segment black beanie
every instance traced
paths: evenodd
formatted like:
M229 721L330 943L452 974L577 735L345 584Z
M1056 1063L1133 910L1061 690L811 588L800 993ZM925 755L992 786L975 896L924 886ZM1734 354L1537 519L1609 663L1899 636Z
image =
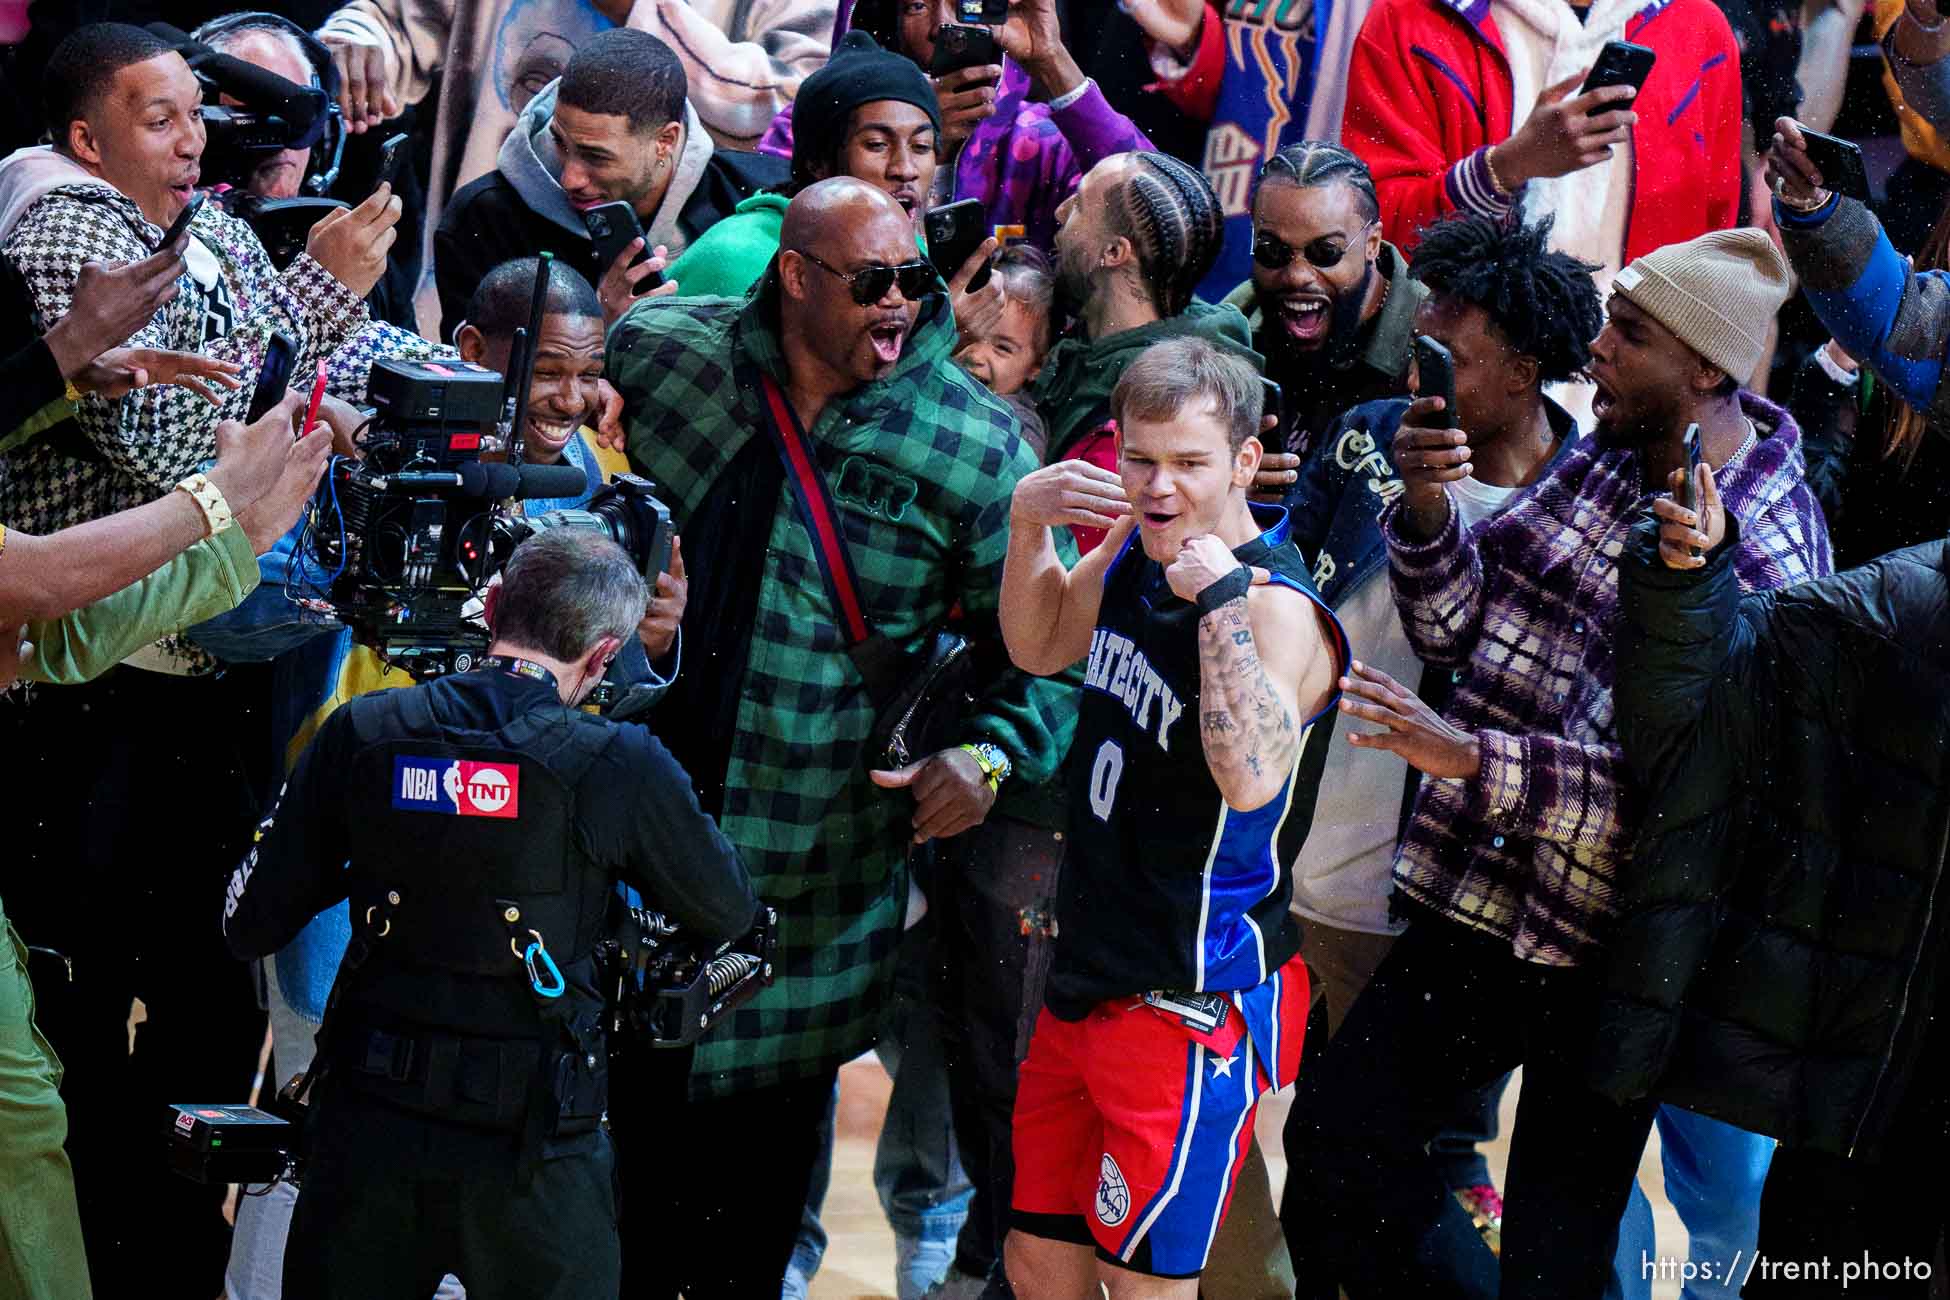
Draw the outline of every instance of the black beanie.
M865 31L851 30L843 38L825 65L802 82L792 105L793 154L792 173L794 180L803 183L812 180L812 165L827 163L839 149L854 110L867 103L890 100L911 104L927 114L937 133L941 130L937 98L932 84L914 61L884 49Z

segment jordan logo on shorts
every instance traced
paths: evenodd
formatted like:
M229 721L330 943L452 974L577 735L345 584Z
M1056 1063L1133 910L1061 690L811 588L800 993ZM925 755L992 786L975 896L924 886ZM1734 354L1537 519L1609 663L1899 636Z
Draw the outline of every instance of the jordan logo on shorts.
M1095 1198L1095 1211L1098 1218L1105 1226L1113 1227L1123 1223L1130 1209L1130 1193L1119 1168L1109 1152L1102 1156L1100 1179Z

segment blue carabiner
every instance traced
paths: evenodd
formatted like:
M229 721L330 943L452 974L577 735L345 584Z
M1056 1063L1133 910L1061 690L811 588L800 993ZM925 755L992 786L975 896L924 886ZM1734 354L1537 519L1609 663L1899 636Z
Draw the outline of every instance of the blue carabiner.
M562 996L566 989L566 982L541 941L537 940L529 945L524 955L524 960L533 990L539 996L552 999ZM554 988L545 986L536 969L537 955L554 981Z

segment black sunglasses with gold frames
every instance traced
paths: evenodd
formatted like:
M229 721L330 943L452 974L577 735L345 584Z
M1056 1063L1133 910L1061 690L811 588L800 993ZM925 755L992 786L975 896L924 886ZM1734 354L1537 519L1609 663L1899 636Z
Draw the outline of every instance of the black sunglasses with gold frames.
M903 298L917 301L935 290L939 284L936 270L929 261L920 260L894 265L872 265L850 273L838 270L807 250L795 249L800 255L847 284L853 301L859 306L871 306L885 297L889 288L898 282Z
M1376 222L1364 223L1359 233L1344 243L1335 243L1339 235L1322 236L1299 248L1294 247L1270 232L1260 232L1255 235L1251 256L1257 264L1269 270L1278 270L1289 266L1298 255L1315 267L1324 270L1338 266L1354 246L1365 239L1367 232Z

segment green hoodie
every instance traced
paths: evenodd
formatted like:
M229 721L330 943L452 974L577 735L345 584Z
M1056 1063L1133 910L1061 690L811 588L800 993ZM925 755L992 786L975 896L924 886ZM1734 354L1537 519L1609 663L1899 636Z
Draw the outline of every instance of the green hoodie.
M1125 368L1147 347L1166 339L1192 334L1237 351L1263 370L1263 358L1253 349L1251 332L1245 315L1233 305L1212 305L1195 298L1182 314L1093 341L1072 337L1057 343L1029 391L1048 427L1048 463L1062 458L1076 440L1100 426L1107 413L1110 394Z
M705 229L666 270L666 277L678 283L678 292L687 297L708 296L743 298L762 277L780 246L783 217L789 201L785 195L766 190L741 201L732 212Z

